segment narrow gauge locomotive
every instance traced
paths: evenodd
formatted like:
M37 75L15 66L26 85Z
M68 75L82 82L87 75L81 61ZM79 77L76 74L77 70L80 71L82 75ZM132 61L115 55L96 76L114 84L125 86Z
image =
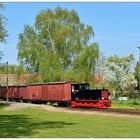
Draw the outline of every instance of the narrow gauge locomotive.
M89 84L85 83L69 82L51 82L49 83L39 83L33 84L26 86L9 86L8 91L7 90L4 86L0 88L0 98L6 99L7 93L8 93L8 98L11 100L22 100L26 102L35 102L48 103L46 102L55 103L59 103L57 104L61 106L63 105L67 106L70 105L73 107L85 107L102 108L106 108L111 107L111 103L112 104L110 99L108 99L109 95L109 94L108 90L104 89L90 89L90 88Z

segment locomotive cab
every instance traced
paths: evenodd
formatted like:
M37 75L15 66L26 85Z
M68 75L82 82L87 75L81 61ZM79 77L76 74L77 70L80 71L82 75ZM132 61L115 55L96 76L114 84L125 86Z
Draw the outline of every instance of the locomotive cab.
M85 99L88 93L88 90L90 90L90 88L89 84L85 83L83 84L72 84L71 93L72 91L72 101L80 99Z
M89 92L90 96L89 95L90 99L95 100L107 100L109 95L109 94L108 90L107 90L103 88L104 89L93 89L89 91L90 93Z
M72 87L72 101L77 100L86 100L84 99L91 100L103 100L108 99L109 93L107 92L109 91L103 88L104 89L90 89L90 88L89 84L73 84Z

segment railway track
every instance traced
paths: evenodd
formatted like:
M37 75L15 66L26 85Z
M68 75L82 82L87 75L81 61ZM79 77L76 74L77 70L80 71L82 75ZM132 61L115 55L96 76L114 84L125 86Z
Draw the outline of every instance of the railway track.
M58 109L61 108L66 109L64 110L78 111L85 111L83 112L90 111L99 112L108 113L112 113L125 114L134 115L138 115L136 116L140 115L140 109L116 109L110 108L106 109L102 109L88 108L77 108L67 107L63 107L53 106ZM7 104L7 102L5 101L1 101L0 103L3 104ZM14 102L9 102L9 104L14 104ZM30 105L30 103L29 103L24 103L23 104ZM36 104L31 104L34 105L36 106ZM21 103L18 104L22 104L23 103ZM45 104L44 106L46 106ZM38 105L39 107L39 104Z
M78 111L85 111L83 112L90 111L98 112L111 113L125 114L134 115L140 115L140 109L110 109L112 108L108 109L100 109L86 108L77 108L67 107L63 107L67 110Z

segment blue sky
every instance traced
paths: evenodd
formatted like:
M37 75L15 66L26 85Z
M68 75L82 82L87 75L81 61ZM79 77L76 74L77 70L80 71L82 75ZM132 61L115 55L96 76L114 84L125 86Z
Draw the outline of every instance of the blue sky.
M99 43L100 49L104 54L106 56L112 55L116 54L120 56L125 56L133 53L137 61L138 59L138 51L137 47L140 43L140 3L97 3L93 2L87 3L64 3L58 2L60 3L52 3L46 2L42 3L36 2L38 3L20 3L9 2L5 3L6 8L3 12L8 19L6 27L8 31L9 36L7 39L8 44L3 45L2 49L4 54L2 61L3 62L9 61L9 64L17 64L17 56L18 50L17 52L16 46L18 42L18 34L22 32L25 24L33 25L35 20L35 16L37 15L40 10L49 8L54 9L58 6L65 7L70 10L74 9L78 14L82 22L91 26L92 24L95 35L94 41Z

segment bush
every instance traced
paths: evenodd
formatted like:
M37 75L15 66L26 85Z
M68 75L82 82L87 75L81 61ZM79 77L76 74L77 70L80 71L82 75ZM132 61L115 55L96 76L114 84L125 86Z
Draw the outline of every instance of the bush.
M139 103L135 101L133 101L133 105L139 105Z

